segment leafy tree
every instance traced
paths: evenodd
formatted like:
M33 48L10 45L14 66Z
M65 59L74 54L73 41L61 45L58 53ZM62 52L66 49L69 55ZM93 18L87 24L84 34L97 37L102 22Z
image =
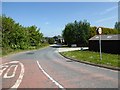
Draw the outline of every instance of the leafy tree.
M106 35L109 34L118 34L118 30L116 29L108 28L104 27L100 27L102 28L102 34ZM95 34L96 36L96 31L97 27L93 26L95 27L90 27L90 38L94 36Z
M43 38L43 34L39 32L41 30L36 28L38 27L34 26L31 26L26 28L28 33L30 46L37 46L41 44L39 43L41 43Z
M48 43L50 44L54 44L54 38L48 38Z
M75 39L76 39L75 33L74 24L72 23L70 23L66 25L64 30L63 31L63 36L69 47L70 45L71 47L71 44L75 43Z
M63 36L69 47L70 46L72 45L70 44L77 44L78 46L83 45L87 45L88 44L88 40L87 40L89 37L89 33L90 25L85 19L82 23L82 21L79 22L75 21L74 23L70 23L66 25L64 30L63 31Z
M115 25L115 29L119 30L118 31L119 34L120 32L120 22L116 22Z
M79 34L79 38L76 39L78 39L77 44L78 46L82 46L80 45L84 46L88 45L88 41L90 33L89 29L90 31L90 23L87 22L87 20L82 21L84 22L80 21L79 24L78 32Z
M40 29L36 29L38 28L35 26L24 27L18 23L15 22L12 18L8 17L7 18L4 14L2 17L1 15L2 21L2 45L3 49L7 48L12 49L27 49L33 46L36 47L42 46L41 45L41 43L43 38L43 34L41 32L40 34Z

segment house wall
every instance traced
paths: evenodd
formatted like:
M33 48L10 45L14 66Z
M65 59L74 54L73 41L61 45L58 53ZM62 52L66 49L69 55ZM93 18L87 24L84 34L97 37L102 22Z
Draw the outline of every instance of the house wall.
M102 41L101 42L101 48L102 52L108 53L119 54L120 54L120 50L119 43L120 45L120 40L104 40ZM94 51L99 52L99 40L89 40L89 49L90 51Z

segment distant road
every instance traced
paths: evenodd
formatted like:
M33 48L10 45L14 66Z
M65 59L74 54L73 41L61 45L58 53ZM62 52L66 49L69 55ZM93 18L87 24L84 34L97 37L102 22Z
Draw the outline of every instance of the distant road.
M0 75L2 75L2 84L3 88L46 88L118 88L118 72L116 71L111 70L103 68L101 68L73 61L72 61L61 56L58 52L58 46L52 47L52 46L47 48L39 50L27 52L15 54L16 55L12 55L3 59L3 64L1 65L2 69L0 72Z

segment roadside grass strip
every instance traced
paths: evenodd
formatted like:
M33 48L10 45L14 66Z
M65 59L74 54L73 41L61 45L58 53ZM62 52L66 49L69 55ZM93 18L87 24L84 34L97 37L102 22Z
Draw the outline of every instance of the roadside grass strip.
M120 68L120 64L119 55L115 54L112 54L102 53L102 60L100 60L100 57L99 52L85 51L79 51L77 50L75 51L61 52L61 53L63 56L71 58L79 61L83 61L87 62L101 65L108 66L116 68Z

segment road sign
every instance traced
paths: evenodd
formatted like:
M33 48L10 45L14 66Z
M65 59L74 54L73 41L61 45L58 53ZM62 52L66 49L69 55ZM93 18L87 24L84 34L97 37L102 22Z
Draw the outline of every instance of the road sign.
M102 34L102 29L100 28L98 28L98 33L101 34Z

